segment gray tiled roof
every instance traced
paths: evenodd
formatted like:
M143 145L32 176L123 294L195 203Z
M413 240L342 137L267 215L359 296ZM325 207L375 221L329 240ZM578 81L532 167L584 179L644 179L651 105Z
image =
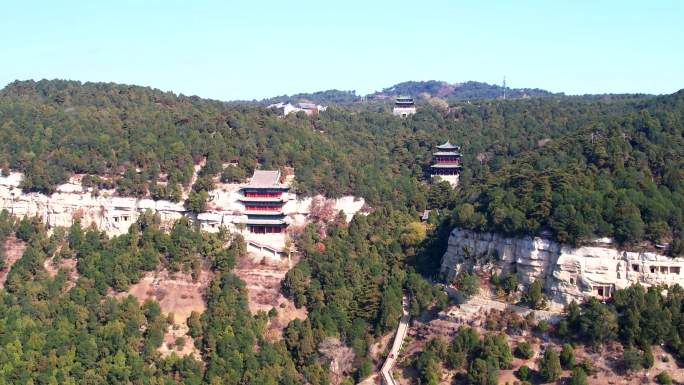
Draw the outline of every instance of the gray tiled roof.
M280 171L255 170L253 175L247 187L263 188L274 187L281 188L285 186L279 183L280 177Z

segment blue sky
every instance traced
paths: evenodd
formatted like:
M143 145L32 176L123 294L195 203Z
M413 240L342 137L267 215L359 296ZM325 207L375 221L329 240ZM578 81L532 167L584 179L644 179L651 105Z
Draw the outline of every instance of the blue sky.
M425 0L401 1L240 1L50 1L4 0L0 14L0 83L4 85L16 79L64 78L85 81L108 81L149 86L181 93L224 100L257 98L335 88L367 93L407 80L445 80L451 82L471 80L500 83L505 74L510 87L536 87L573 94L614 92L670 93L684 87L684 1L437 1Z

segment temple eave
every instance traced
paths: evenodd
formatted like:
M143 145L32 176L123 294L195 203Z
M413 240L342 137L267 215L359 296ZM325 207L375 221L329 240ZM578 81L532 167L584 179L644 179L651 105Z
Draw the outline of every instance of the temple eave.
M247 215L269 216L282 216L284 215L282 211L280 210L276 211L260 210L246 210L245 213Z
M242 196L237 199L243 202L254 202L273 203L282 203L284 202L284 198L280 197L248 197Z
M251 226L284 226L288 224L282 220L274 220L258 219L260 220L252 219L246 219L248 220L244 223Z

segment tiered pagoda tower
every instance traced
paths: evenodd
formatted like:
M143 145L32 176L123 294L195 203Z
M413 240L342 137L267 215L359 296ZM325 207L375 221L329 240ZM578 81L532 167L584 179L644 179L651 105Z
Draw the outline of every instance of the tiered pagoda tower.
M395 101L393 112L393 116L399 116L403 118L416 113L416 109L414 101L412 97L408 96L398 96Z
M285 202L284 194L289 190L288 186L280 183L280 171L273 171L255 170L254 174L249 184L241 189L242 195L239 200L244 204L247 217L246 225L249 232L257 234L282 233L286 228L287 224L284 220L283 206Z
M433 153L433 159L434 163L431 167L431 176L434 178L440 177L439 178L448 182L454 187L458 186L459 176L462 169L460 147L453 145L448 140L446 143L436 146L437 151Z

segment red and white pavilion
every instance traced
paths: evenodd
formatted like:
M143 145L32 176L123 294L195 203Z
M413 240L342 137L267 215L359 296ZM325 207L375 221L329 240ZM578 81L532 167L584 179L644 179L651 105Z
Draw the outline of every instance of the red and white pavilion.
M459 176L462 169L460 147L452 144L448 140L446 143L436 146L437 151L433 153L433 160L434 162L431 166L431 176L434 178L439 178L448 182L454 187L458 185Z
M259 234L280 233L285 231L287 224L284 220L283 206L285 203L284 195L290 189L287 185L280 183L280 171L255 170L250 183L241 189L241 195L239 199L245 207L245 213L247 217L246 225L247 229L250 233Z

